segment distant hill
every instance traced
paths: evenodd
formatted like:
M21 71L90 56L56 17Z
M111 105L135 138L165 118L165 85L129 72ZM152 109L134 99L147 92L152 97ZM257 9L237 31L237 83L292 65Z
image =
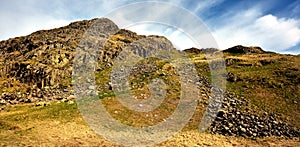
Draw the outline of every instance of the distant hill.
M222 52L229 53L238 53L243 54L258 53L266 53L264 50L259 47L247 47L239 45L232 47L225 50Z

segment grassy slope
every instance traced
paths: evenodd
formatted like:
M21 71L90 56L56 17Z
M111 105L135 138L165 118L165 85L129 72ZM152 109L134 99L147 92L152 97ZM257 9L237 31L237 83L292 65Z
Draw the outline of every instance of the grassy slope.
M118 146L110 142L99 136L89 128L82 119L75 103L72 104L68 103L53 103L49 106L45 107L36 107L32 104L30 105L26 105L10 107L3 112L0 113L0 146L29 146L27 145L34 146ZM184 130L174 136L167 141L157 145L158 146L299 146L300 142L299 138L287 139L280 137L271 137L253 140L230 136L214 135L206 133L200 133L196 130Z
M296 126L300 126L300 109L299 105L300 99L300 87L299 83L300 75L300 69L299 65L300 57L298 56L279 55L275 54L239 55L232 56L227 54L225 58L238 58L243 60L227 67L227 72L231 72L235 74L241 81L233 82L228 82L227 86L228 90L249 99L253 107L252 111L256 113L262 112L261 110L271 113L274 113L280 115L288 122ZM246 65L253 65L251 66L244 66Z
M251 111L255 113L261 113L265 112L279 114L277 115L282 116L283 120L291 124L296 127L300 126L300 109L299 105L300 99L300 86L299 82L300 76L300 56L282 55L273 53L251 54L238 54L224 53L224 60L235 60L231 64L226 66L227 73L233 73L236 78L236 82L227 82L226 89L241 98L245 98L249 100L252 108ZM203 73L210 79L210 73L209 68L205 60L205 56L202 54L190 54L190 56L193 60L198 68L198 72Z
M295 126L299 126L299 85L296 80L300 70L289 70L294 68L299 69L299 57L280 55L269 57L269 55L235 55L225 54L226 58L239 58L243 60L227 67L227 71L235 74L244 81L230 82L227 83L227 89L237 95L248 98L253 109L251 110L259 113L264 111L281 114L284 119ZM113 145L93 133L83 121L75 104L61 103L55 103L46 107L36 107L33 105L25 105L10 107L0 114L0 142L4 144L14 144L18 145L25 144L35 144L42 143L48 145L62 145L60 144L71 145L80 144L85 145L93 143L99 144ZM105 104L112 116L129 125L138 126L152 125L162 120L172 112L176 103L171 103L172 99L176 100L178 96L179 87L176 83L176 76L171 76L167 75L161 77L167 81L173 81L173 86L167 89L173 88L176 91L171 91L165 103L157 112L147 113L135 113L122 107L116 100L112 91L107 86L110 69L106 69L96 74L97 84L103 88L100 92L100 97ZM149 80L165 73L168 68L160 61L154 61L155 65L160 69L158 72L151 73L147 73L146 79L143 73L130 78L135 84L130 86L134 87L131 91L137 96L141 93L147 93L148 91L144 82ZM261 145L261 141L256 142L239 138L219 136L212 136L209 134L200 134L208 140L202 140L198 138L188 142L192 143L203 142L201 143L219 141L222 143L242 145L244 144ZM201 113L194 113L193 121L188 124L180 135L161 145L170 145L176 143L184 143L184 139L189 140L188 135L183 135L186 133L195 134L198 123L201 118ZM203 55L191 55L197 67L198 72L203 73L209 77L209 69L204 60ZM299 139L287 141L277 138L271 138L266 142L275 142L275 144L279 144L283 142L293 145L299 143ZM263 66L261 64L261 60L273 61ZM203 107L197 106L197 112L203 112ZM159 110L168 110L161 112ZM252 64L254 66L246 66Z

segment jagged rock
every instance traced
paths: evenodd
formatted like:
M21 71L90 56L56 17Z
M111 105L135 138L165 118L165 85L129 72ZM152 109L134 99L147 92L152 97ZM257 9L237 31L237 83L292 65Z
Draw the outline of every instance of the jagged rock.
M59 101L63 102L67 102L70 101L66 98L63 98Z
M55 29L38 31L26 36L8 39L0 42L0 55L1 53L0 62L0 78L13 79L9 81L5 81L3 85L1 85L1 89L6 89L16 87L22 87L15 92L25 91L28 93L24 96L7 93L2 97L5 101L17 99L20 103L34 102L25 98L28 96L45 100L54 99L53 96L60 97L67 97L70 95L70 91L63 90L70 85L74 55L77 47L83 35L92 24L97 21L106 21L107 19L103 18L101 19L97 19L74 22L67 26ZM116 57L123 47L136 40L146 36L140 36L133 32L125 30L120 30L117 34L110 39L105 46L102 53L99 53L99 60L102 62L111 61ZM16 85L15 83L20 83L20 85ZM13 100L9 103L15 103ZM42 93L37 91L42 90Z
M67 99L70 100L75 100L76 97L74 95L70 95L70 97L69 95Z
M225 61L226 66L230 66L235 64L239 62L242 62L243 60L236 58L226 58Z
M238 81L237 80L237 76L233 75L235 74L230 72L227 74L227 81L234 82Z

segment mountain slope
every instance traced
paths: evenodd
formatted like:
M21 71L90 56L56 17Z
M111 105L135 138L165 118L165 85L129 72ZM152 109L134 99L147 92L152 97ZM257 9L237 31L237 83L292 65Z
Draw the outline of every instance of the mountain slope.
M75 22L67 26L51 30L38 31L30 35L6 40L0 42L0 95L0 106L2 110L0 114L1 132L5 142L24 133L32 137L34 131L40 131L28 126L34 126L32 120L41 127L43 123L55 121L62 122L61 128L73 120L77 120L75 126L83 123L75 104L71 80L75 51L88 28L96 21L110 21L107 19L95 19ZM207 132L233 136L241 136L247 138L253 138L275 136L300 137L299 122L300 69L299 64L300 56L284 55L267 52L258 47L236 46L223 51L227 72L227 91L220 111ZM115 97L110 80L110 74L114 60L124 48L139 40L152 37L163 40L167 38L160 36L143 36L130 31L122 29L108 39L98 58L98 63L95 70L95 76L99 97L109 113L123 123L134 126L145 126L154 125L170 116L176 108L180 98L181 88L178 73L170 63L164 60L155 58L148 58L139 62L130 72L130 90L136 99L146 99L150 97L148 84L152 79L161 78L166 84L166 98L160 106L152 112L143 113L135 112L124 107ZM195 113L183 131L196 130L207 107L211 95L210 91L212 87L210 83L211 77L207 59L203 53L221 52L216 49L201 49L193 48L185 50L194 63L199 77L199 81L192 81L199 86L200 95ZM10 134L11 129L16 135ZM69 102L61 104L55 102ZM35 107L37 106L48 106L46 107Z

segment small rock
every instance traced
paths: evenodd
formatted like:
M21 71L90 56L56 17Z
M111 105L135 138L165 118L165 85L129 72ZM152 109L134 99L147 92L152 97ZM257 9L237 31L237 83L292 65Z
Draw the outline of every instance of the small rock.
M220 110L217 115L219 117L223 117L226 112L224 110Z
M74 95L70 95L70 97L69 95L67 99L70 100L74 100L76 97Z
M37 95L38 98L43 98L43 94L39 93Z
M74 104L74 101L68 101L68 104Z
M246 129L242 127L241 126L240 130L245 133L246 131Z
M65 98L64 98L60 100L62 101L60 102L68 102L69 100Z
M49 106L50 104L51 103L43 102L38 102L37 101L36 106Z
M27 100L26 98L24 102L27 103L31 103L33 101L29 98L27 98Z
M59 97L55 99L60 100L65 99L62 97Z
M90 85L88 88L88 89L93 90L95 89L95 86Z

